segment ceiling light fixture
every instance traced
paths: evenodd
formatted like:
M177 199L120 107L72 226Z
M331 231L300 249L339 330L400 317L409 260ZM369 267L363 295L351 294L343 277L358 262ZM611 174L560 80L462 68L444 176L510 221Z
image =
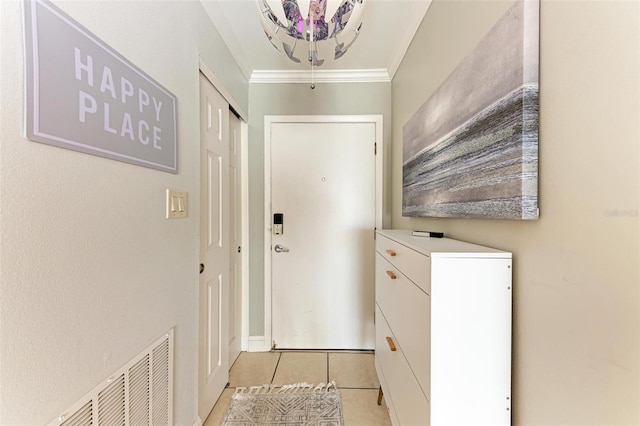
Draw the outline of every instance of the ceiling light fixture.
M362 25L361 18L365 0L258 0L258 6L262 25L268 39L275 48L296 63L301 63L299 50L307 54L307 58L311 65L311 89L315 88L313 81L313 68L321 65L329 58L336 60L343 56L358 37ZM307 46L297 49L299 40L308 42Z

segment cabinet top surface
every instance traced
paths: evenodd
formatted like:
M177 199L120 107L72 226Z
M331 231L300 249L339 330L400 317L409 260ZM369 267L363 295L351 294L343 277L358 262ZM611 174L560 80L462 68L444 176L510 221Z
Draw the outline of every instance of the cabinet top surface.
M480 257L503 258L513 258L511 253L488 247L460 241L449 238L441 238L419 237L413 236L411 230L379 230L377 233L390 239L426 255L434 257Z

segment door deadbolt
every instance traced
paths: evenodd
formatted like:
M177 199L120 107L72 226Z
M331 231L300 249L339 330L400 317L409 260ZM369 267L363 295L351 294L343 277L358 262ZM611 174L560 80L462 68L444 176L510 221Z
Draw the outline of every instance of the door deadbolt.
M276 235L282 235L283 233L283 213L274 213L273 218L273 234Z

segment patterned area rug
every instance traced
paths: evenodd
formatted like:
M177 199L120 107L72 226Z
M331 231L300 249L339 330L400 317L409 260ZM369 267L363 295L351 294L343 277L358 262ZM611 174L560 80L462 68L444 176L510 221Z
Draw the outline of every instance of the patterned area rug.
M330 383L315 386L307 383L300 383L278 387L268 385L236 389L223 420L223 426L256 425L262 425L333 426L343 426L342 406L340 392L336 389L335 381Z

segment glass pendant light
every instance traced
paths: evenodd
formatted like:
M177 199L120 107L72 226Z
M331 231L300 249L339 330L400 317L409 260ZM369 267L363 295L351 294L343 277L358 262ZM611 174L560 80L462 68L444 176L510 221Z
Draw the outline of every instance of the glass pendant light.
M312 75L314 67L321 66L327 60L335 60L341 58L357 39L362 26L361 18L365 0L257 0L262 25L268 39L274 48L296 63L302 63L301 58L306 57L311 66Z

